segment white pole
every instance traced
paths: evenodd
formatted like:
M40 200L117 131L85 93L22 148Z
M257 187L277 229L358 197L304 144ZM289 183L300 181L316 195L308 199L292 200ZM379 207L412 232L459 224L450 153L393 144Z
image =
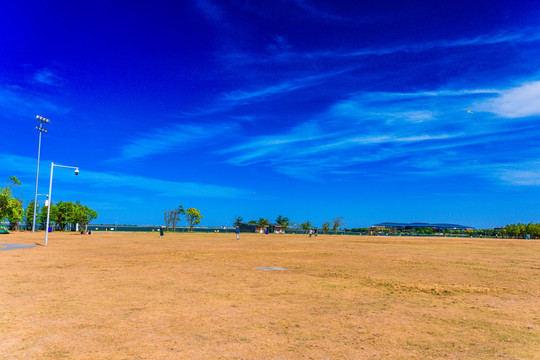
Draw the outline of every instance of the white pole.
M40 154L41 138L42 133L43 132L39 131L39 137L38 154L37 169L36 182L35 193L34 204L33 219L32 228L32 232L35 232L35 224L37 205L37 195L38 189L39 169Z
M45 246L47 246L48 240L49 221L50 217L50 210L52 203L52 199L51 195L52 191L52 184L53 174L54 164L52 161L51 165L50 182L48 200L49 204L47 212L46 228L45 230L46 234L45 239Z

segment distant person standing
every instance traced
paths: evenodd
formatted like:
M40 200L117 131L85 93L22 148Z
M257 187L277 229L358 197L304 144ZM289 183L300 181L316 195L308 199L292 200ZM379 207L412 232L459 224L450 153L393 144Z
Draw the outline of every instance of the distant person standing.
M314 233L315 234L315 238L317 238L318 234L318 228L315 228Z
M160 227L160 238L162 238L164 234L163 227Z
M239 226L236 226L236 231L235 229L236 235L236 239L239 240L239 236L240 230Z

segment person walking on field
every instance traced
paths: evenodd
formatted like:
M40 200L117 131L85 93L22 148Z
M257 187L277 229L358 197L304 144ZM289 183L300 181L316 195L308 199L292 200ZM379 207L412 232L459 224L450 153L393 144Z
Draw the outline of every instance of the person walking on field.
M162 238L164 234L163 227L160 227L160 238Z
M235 230L236 234L236 239L239 240L239 236L240 230L239 226L236 226L236 232Z

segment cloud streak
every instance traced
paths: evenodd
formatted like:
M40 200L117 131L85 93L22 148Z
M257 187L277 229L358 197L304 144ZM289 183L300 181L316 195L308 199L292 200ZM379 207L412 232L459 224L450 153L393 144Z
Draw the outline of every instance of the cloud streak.
M116 188L130 188L144 192L146 195L151 194L158 196L169 198L184 198L188 197L209 198L235 198L248 196L249 192L243 189L218 185L206 184L191 182L177 182L145 177L116 173L112 174L89 171L85 171L84 176L80 175L90 186Z
M249 100L254 100L256 99L261 100L273 95L282 95L296 90L313 86L319 84L322 80L340 75L351 70L349 69L345 69L343 70L331 72L288 80L288 81L251 91L245 91L239 90L227 93L223 96L223 100L230 102L235 102Z
M229 123L215 124L210 126L202 124L198 125L175 124L165 127L157 128L146 134L141 134L137 137L132 138L128 143L121 148L121 153L119 158L113 159L113 161L121 161L146 158L155 155L180 151L184 149L191 149L196 146L202 146L206 143L225 134L234 131L236 125Z
M509 168L501 170L499 170L499 176L503 181L508 183L512 185L523 186L540 186L540 161L537 162L520 164L515 164ZM520 169L516 167L522 167Z
M210 21L215 22L221 22L223 19L223 15L222 11L213 1L209 0L196 0L195 3L197 7Z
M60 77L50 70L48 69L41 69L34 74L34 80L40 83L51 86L59 86L60 84Z
M264 56L242 52L232 52L225 55L231 65L243 66L250 63L279 63L284 62L293 63L297 62L304 63L327 60L334 61L337 59L353 59L362 57L390 55L400 53L420 53L437 49L450 49L454 48L493 45L508 43L526 43L535 42L540 40L540 30L533 28L529 29L511 30L498 32L494 34L485 34L472 37L467 37L453 40L445 39L438 40L419 43L412 43L395 46L381 47L372 47L344 50L331 50L300 52L295 51L290 47L278 52Z
M132 189L134 195L144 194L144 197L153 196L158 196L168 198L182 198L189 197L212 198L239 198L249 196L249 191L243 189L218 185L193 182L178 182L133 175L132 174L103 172L81 169L80 175L76 179L76 186L87 189L97 188L102 195L108 193L118 196L118 189ZM4 177L14 174L18 174L19 178L25 177L30 178L35 177L36 159L4 153L0 155L3 160L3 165L1 173ZM68 182L73 183L73 173L59 172L55 171L55 181L62 181L67 182L68 176L71 177ZM50 164L50 161L42 159L41 164Z
M46 100L41 96L28 93L16 86L12 86L5 84L0 84L0 109L4 114L6 113L14 114L23 117L32 116L38 108L42 114L50 113L61 114L69 113L69 108L57 104L50 101Z
M520 86L502 91L498 97L478 103L475 107L479 110L494 113L502 117L509 118L517 118L533 116L540 116L540 81L534 81L532 82L528 82Z
M237 166L267 164L292 177L318 178L329 172L356 171L359 166L369 164L372 173L391 171L422 174L429 170L431 174L472 173L477 165L472 166L469 159L476 157L488 169L503 168L508 164L507 160L497 158L499 152L489 149L500 141L509 141L513 138L534 138L540 131L527 121L517 124L511 117L494 119L490 113L503 114L497 107L491 105L489 112L468 112L466 104L483 97L483 103L494 101L519 105L522 100L536 95L537 84L529 84L515 89L465 89L459 90L421 91L414 93L368 93L352 95L347 99L336 102L325 111L282 133L257 137L238 145L221 150L220 153L227 156L227 162ZM503 176L493 176L499 181L511 182L516 185L535 185L534 174L523 175L524 180L519 180L520 173L513 171ZM536 108L528 109L521 114L535 114Z

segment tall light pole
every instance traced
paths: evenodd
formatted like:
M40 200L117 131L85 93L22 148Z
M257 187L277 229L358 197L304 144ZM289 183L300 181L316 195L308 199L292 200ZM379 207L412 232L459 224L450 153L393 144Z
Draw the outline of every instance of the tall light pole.
M52 161L51 165L50 182L48 200L48 205L47 216L45 234L46 232L45 241L45 246L47 246L48 240L49 221L50 217L50 210L52 203L51 192L52 194L52 187L53 171L54 167L59 167L75 169L75 175L79 175L79 168L77 167L60 165L58 164L54 164Z
M43 128L43 124L45 123L49 124L50 120L45 118L38 115L37 114L36 119L36 120L40 122L39 128L37 125L36 128L39 132L38 159L37 162L37 167L36 184L35 189L34 208L33 215L32 232L35 232L35 224L37 205L38 188L39 170L40 153L41 141L41 136L43 132L47 133L48 131L47 129Z

